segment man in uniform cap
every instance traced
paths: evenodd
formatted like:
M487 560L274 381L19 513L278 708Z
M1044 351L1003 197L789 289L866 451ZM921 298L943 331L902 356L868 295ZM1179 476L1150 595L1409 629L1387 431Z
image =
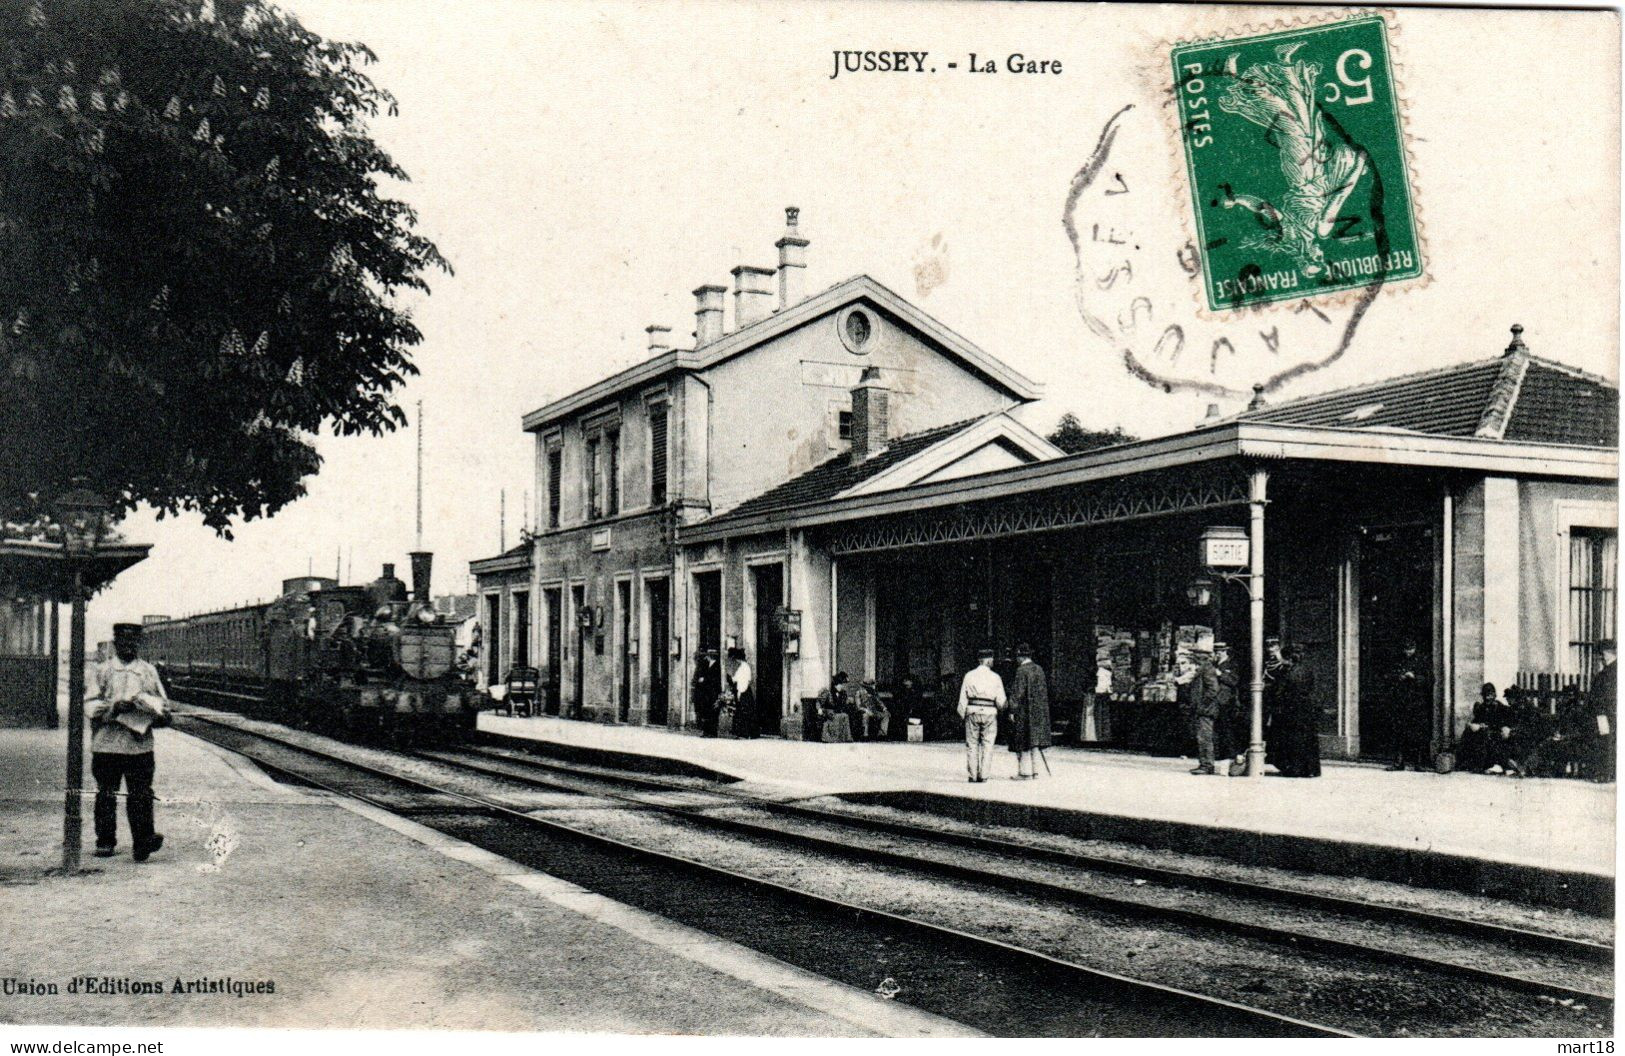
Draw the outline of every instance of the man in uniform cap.
M142 863L162 846L163 836L154 832L152 782L155 773L153 727L169 724L169 701L156 671L150 663L138 657L143 628L138 624L122 623L114 626L114 655L96 667L96 695L87 702L86 711L91 724L92 775L98 787L94 806L95 856L108 858L116 852L116 810L119 785L123 783L134 859Z
M995 654L990 647L978 651L979 664L966 674L962 681L957 710L965 723L968 780L974 784L986 781L986 772L996 738L998 712L1005 706L1007 698L1002 679L993 669Z

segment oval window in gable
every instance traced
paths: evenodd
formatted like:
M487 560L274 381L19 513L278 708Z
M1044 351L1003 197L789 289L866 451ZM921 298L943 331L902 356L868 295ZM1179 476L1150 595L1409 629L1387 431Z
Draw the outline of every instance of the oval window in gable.
M874 323L869 310L861 306L851 306L841 312L837 318L837 328L840 339L848 351L857 355L868 354L874 335Z

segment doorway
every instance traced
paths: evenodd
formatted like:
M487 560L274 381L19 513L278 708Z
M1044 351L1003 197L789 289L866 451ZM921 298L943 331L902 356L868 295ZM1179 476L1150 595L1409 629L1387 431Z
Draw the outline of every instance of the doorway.
M617 619L617 665L618 669L617 690L617 717L620 722L629 722L630 716L635 650L632 637L634 624L632 618L632 585L630 581L623 581L616 585Z
M529 646L531 622L530 609L530 596L528 591L513 593L514 640L512 652L513 658L512 667L530 667Z
M783 604L783 566L779 564L752 566L751 571L755 603L755 656L750 658L753 665L758 729L769 731L778 729L783 709L783 659L784 637L778 613Z
M496 594L486 596L486 630L485 641L488 647L487 668L487 685L494 685L502 682L502 674L500 669L502 637L501 630L501 596Z
M652 725L666 725L668 717L670 650L668 644L670 636L670 585L667 578L645 581L644 589L648 611L648 654L649 680L647 709L648 723Z
M1363 529L1360 544L1359 680L1361 701L1359 719L1360 753L1365 756L1392 757L1404 743L1428 743L1434 735L1433 648L1434 598L1436 594L1433 527L1416 524ZM1391 685L1402 664L1413 668L1424 684L1422 691L1411 695L1419 702L1396 714L1391 704ZM1404 646L1407 641L1416 643L1416 657L1404 662Z
M585 671L588 639L589 638L588 617L585 606L585 589L583 584L571 587L572 612L575 618L576 628L574 638L575 663L573 673L573 687L572 714L577 717L581 715L584 704Z
M544 677L544 708L548 715L559 715L560 706L562 635L562 603L561 590L557 588L547 588L542 592L546 611L546 673Z

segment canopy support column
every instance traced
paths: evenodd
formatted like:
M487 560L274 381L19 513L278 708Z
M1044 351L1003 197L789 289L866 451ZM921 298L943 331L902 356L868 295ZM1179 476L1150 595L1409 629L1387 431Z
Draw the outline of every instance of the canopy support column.
M1263 777L1265 762L1264 724L1264 574L1265 508L1267 504L1268 470L1256 468L1250 473L1249 490L1249 569L1248 582L1250 609L1250 741L1247 753L1247 776L1254 778Z

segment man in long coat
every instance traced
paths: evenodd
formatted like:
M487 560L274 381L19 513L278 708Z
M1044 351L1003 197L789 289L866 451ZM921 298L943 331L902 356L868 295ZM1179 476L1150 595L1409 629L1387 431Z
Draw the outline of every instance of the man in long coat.
M1617 647L1613 639L1597 643L1597 650L1603 661L1603 666L1594 677L1587 698L1589 721L1587 725L1587 775L1592 781L1605 782L1614 780L1616 743L1615 730L1617 703Z
M691 682L691 699L703 737L717 737L718 700L722 691L722 672L715 651L707 649L700 652Z
M1386 683L1383 718L1394 747L1395 758L1387 769L1401 772L1410 764L1420 770L1431 770L1429 720L1432 697L1429 673L1419 654L1417 643L1411 638L1403 642L1402 654Z
M1217 682L1217 718L1215 724L1215 758L1223 758L1232 764L1245 764L1245 755L1250 741L1249 710L1244 708L1240 687L1241 679L1229 646L1224 642L1214 642L1214 665Z
M1011 723L1009 746L1017 755L1018 771L1015 780L1035 779L1037 775L1035 753L1053 743L1052 736L1047 680L1042 667L1032 660L1032 647L1024 643L1019 645L1016 653L1017 665L1008 699Z
M1269 757L1282 776L1303 778L1320 776L1321 770L1316 722L1317 712L1314 675L1304 662L1301 647L1290 645L1283 650L1277 641L1272 648L1272 660L1277 660L1276 669L1274 704L1269 741Z

